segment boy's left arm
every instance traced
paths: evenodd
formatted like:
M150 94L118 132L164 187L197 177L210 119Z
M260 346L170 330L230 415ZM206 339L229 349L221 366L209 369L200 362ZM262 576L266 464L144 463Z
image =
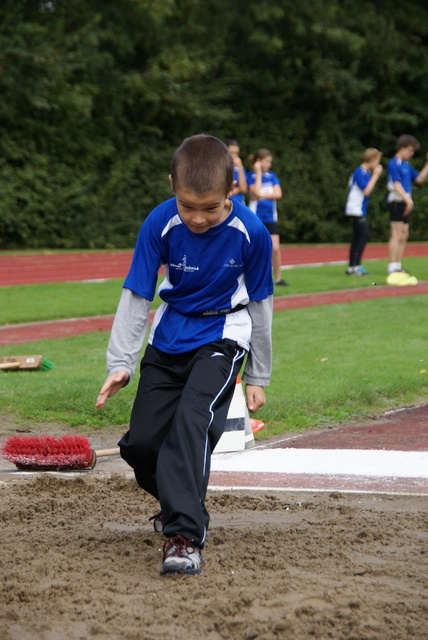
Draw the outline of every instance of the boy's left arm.
M253 385L246 384L245 390L247 407L250 413L256 413L257 410L266 404L266 400L264 391L264 387Z
M419 171L419 175L417 177L414 181L417 184L421 184L425 181L428 176L428 151L426 154L426 161L424 167Z
M246 384L246 397L248 409L251 413L254 413L265 404L265 400L264 387L270 385L270 380L272 364L272 343L271 332L273 305L273 296L270 296L264 300L258 301L252 301L248 304L247 309L251 317L252 325L251 345L243 374L242 379Z

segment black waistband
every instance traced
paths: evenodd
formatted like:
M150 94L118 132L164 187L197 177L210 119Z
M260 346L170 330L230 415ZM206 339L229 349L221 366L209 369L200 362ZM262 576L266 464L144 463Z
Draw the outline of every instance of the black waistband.
M229 309L222 309L206 310L202 312L194 313L187 313L184 315L191 317L211 317L227 315L241 310L247 307L243 304L239 304L233 308Z

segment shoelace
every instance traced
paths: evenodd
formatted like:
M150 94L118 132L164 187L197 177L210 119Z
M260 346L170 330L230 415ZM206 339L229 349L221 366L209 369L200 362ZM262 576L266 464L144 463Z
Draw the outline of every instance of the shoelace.
M158 520L163 518L163 512L161 511L156 514L152 516L149 518L149 522L152 521L153 521L154 526L156 526L156 523Z
M167 540L164 545L163 552L163 561L167 557L169 552L172 547L176 547L174 550L174 554L183 557L186 553L191 553L195 551L195 548L193 544L181 535L178 535L174 537Z

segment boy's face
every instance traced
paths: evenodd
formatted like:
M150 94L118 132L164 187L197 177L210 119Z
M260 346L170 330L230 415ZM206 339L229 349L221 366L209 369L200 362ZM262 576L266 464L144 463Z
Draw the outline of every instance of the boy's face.
M369 170L373 170L380 162L381 158L380 156L377 156L373 158L367 163L368 167Z
M400 157L404 160L409 160L414 156L415 152L415 147L411 146L406 146L408 147L402 147L399 151Z
M202 195L195 192L178 187L175 191L176 201L180 217L185 225L194 233L202 233L219 224L225 220L229 214L230 210L230 204L226 199L232 195L232 189L226 196L222 190L218 191L212 191Z

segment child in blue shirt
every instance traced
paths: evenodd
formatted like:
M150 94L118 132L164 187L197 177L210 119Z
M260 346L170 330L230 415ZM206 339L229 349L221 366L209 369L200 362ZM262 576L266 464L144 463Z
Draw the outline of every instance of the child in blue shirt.
M374 148L369 148L364 151L362 164L351 174L348 185L348 194L345 209L345 214L352 219L353 229L353 236L350 248L349 266L345 274L359 276L368 274L361 264L362 256L366 245L370 238L370 233L367 218L367 207L370 195L382 172L382 166L380 162L382 156L381 152Z
M240 202L241 204L245 204L245 194L248 189L246 176L246 172L240 157L240 146L236 139L230 139L225 142L232 156L234 164L234 178L235 184L231 198L234 201Z
M249 207L265 225L271 236L273 253L272 254L272 263L274 274L275 284L281 286L288 286L281 276L281 262L280 239L276 201L282 198L282 191L279 179L271 169L272 161L272 154L268 149L260 148L249 159L254 171L248 173L247 177L247 181L250 193L250 200Z
M410 215L413 208L412 191L412 184L422 184L428 176L428 152L426 156L426 163L420 172L416 171L409 163L415 152L420 149L420 142L411 135L403 135L398 138L396 145L396 153L387 166L387 185L388 191L387 204L390 215L390 237L388 247L389 253L388 274L395 273L406 273L401 264L409 234Z
M199 574L203 563L201 551L205 543L209 521L205 500L209 477L211 454L223 432L238 373L247 355L243 376L248 410L253 413L265 403L264 387L270 382L272 301L271 242L268 231L245 205L230 200L234 186L232 157L225 144L213 136L197 135L184 140L172 157L170 181L174 197L156 207L145 220L140 230L130 270L125 280L107 351L107 376L96 402L98 408L127 383L134 373L148 324L149 308L154 296L160 265L165 266L165 278L158 290L162 303L156 312L140 368L140 380L132 411L129 430L119 442L122 457L133 467L138 485L160 501L160 512L155 518L155 531L161 529L166 538L161 574Z

